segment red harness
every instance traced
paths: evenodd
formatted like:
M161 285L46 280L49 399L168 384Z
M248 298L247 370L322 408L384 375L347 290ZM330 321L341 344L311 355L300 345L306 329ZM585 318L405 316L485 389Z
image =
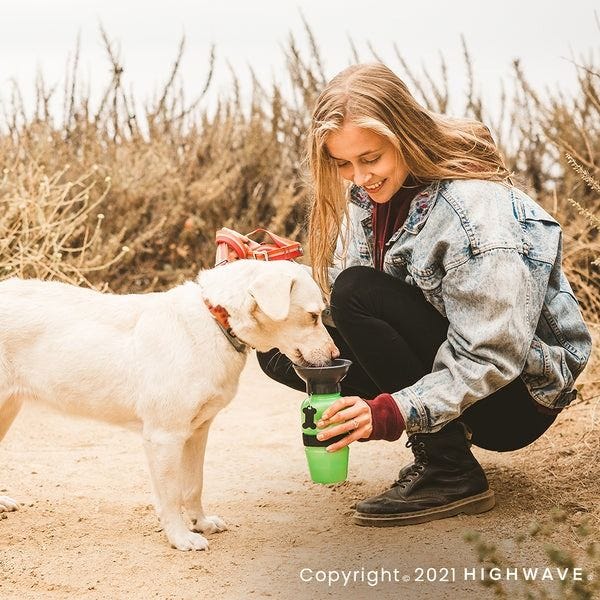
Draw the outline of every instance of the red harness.
M216 240L217 246L215 266L229 262L229 254L232 250L238 259L252 259L268 261L275 260L291 260L303 254L302 248L299 242L280 236L261 228L256 229L248 234L244 235L227 228L222 228L216 232ZM260 243L250 238L257 233L261 233L271 239L266 243Z

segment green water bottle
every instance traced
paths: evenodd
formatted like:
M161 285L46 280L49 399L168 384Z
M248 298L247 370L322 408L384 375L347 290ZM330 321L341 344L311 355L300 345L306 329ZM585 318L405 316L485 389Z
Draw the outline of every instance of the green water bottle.
M294 365L295 372L306 382L308 396L301 405L301 421L303 442L312 481L316 483L327 484L339 483L346 480L348 471L349 448L345 447L335 452L327 452L326 447L343 438L345 434L323 441L319 441L316 436L319 431L316 424L321 418L326 409L341 396L340 389L340 383L346 375L351 364L351 360L341 359L335 359L330 365L319 367L306 367Z

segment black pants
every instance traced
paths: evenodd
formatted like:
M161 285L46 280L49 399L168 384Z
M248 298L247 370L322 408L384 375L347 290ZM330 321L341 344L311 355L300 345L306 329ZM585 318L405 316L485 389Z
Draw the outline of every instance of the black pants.
M332 290L331 309L336 328L328 329L343 358L351 359L353 363L346 378L342 382L342 396L356 395L368 400L383 392L391 393L411 385L431 371L437 350L447 337L448 321L432 305L427 302L418 288L370 267L352 267L343 271L338 277ZM530 444L546 431L557 416L540 413L521 379L517 378L506 386L467 408L459 417L472 431L472 443L486 449L500 451L516 450ZM274 350L266 353L257 353L262 370L273 379L300 391L305 390L305 384L295 373L288 358Z

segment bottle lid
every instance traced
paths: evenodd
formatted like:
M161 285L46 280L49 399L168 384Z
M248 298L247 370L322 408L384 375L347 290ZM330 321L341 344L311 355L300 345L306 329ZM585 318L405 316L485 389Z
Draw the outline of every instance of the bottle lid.
M293 365L296 372L307 384L307 393L310 395L331 394L340 393L341 389L340 383L346 375L353 361L345 359L335 359L329 365L321 366L307 366Z

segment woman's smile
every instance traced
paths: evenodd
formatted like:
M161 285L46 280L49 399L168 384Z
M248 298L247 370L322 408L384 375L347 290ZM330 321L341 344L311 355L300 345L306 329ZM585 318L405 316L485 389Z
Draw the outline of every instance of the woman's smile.
M383 179L378 182L374 184L366 185L366 183L363 187L370 193L377 193L382 187L385 181L385 179Z

